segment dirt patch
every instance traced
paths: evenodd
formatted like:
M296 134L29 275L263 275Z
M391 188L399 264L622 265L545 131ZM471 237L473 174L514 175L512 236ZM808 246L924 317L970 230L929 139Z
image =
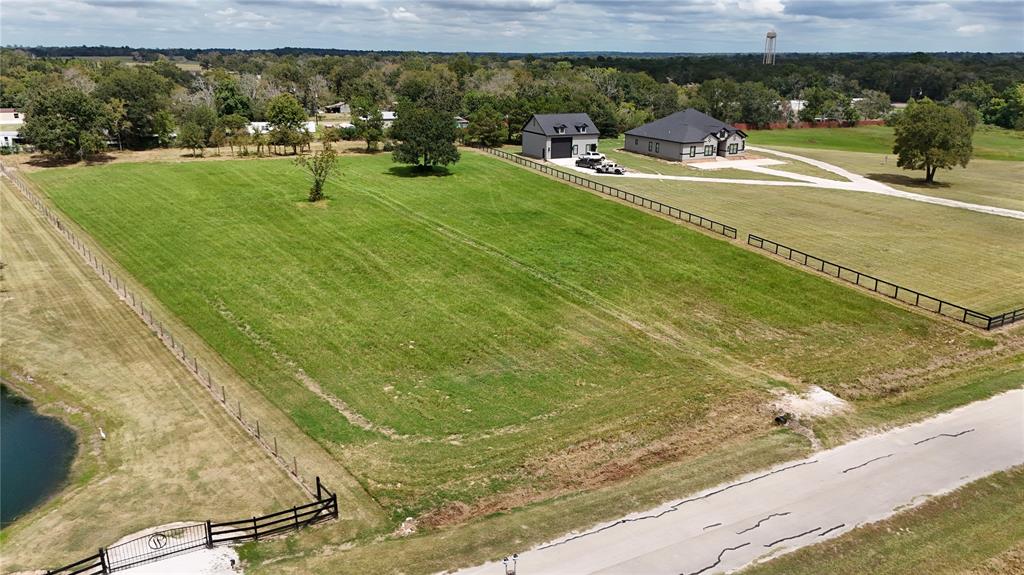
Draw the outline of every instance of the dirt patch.
M799 395L775 390L779 395L778 399L773 403L773 407L782 412L798 419L809 419L828 416L844 412L850 409L849 403L824 389L817 386L811 386L807 391Z

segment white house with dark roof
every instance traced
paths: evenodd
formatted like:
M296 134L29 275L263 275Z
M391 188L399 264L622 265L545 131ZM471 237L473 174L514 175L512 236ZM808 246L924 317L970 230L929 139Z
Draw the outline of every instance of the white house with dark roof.
M13 108L0 108L0 125L21 125L24 121L24 113L20 110Z
M746 133L694 109L689 108L625 132L625 150L673 161L686 161L724 157L735 157L744 153Z
M522 128L522 154L544 160L576 157L588 151L597 151L599 133L594 123L586 113L566 113L564 114L534 114Z

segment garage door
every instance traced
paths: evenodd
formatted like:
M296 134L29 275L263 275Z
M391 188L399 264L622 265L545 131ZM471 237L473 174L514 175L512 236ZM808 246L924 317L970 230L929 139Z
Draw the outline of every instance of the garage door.
M572 137L566 137L564 138L553 138L551 145L551 159L566 158L571 158L572 142Z

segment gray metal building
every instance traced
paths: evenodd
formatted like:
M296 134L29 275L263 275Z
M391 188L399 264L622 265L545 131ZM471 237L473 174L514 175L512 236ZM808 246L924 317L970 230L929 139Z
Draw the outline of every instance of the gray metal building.
M597 151L599 133L593 122L586 113L567 113L563 114L534 114L522 128L522 155L543 159L555 159L576 157L588 151Z

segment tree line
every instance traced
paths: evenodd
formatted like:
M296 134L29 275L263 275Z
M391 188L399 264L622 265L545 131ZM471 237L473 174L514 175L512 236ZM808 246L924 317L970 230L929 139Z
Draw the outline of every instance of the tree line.
M954 54L856 55L784 55L779 66L764 66L752 55L640 58L616 56L539 57L529 56L283 50L273 51L152 51L102 47L92 58L79 57L83 49L0 49L0 106L24 109L28 119L21 136L41 150L69 157L90 155L110 145L132 149L177 145L199 153L207 146L228 146L242 153L261 153L272 148L296 152L309 146L313 136L302 126L325 105L341 100L351 104L354 129L324 131L325 140L359 137L373 150L382 144L397 157L428 164L449 162L458 155L454 146L426 149L426 143L462 138L469 143L490 145L520 141L520 129L532 113L587 112L603 137L612 137L641 124L690 106L724 121L763 125L775 122L885 117L893 100L925 97L961 108L973 123L983 122L1018 129L1024 128L1024 62L1019 55ZM398 111L398 121L386 130L380 114L383 109ZM469 119L469 129L459 133L452 123L456 114ZM192 71L167 55L190 58L200 69ZM267 122L271 129L250 134L249 122ZM806 100L802 109L793 111L790 99Z

